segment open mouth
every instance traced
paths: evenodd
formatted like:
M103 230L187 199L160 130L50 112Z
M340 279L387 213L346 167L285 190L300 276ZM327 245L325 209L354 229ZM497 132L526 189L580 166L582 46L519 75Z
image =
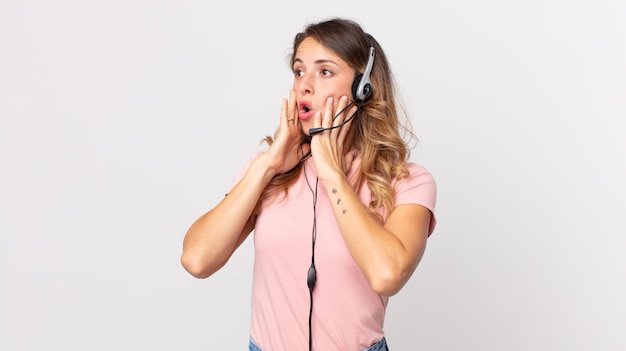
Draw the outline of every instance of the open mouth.
M298 107L299 107L299 116L300 120L304 121L309 120L312 116L312 109L310 105L307 101L301 101Z

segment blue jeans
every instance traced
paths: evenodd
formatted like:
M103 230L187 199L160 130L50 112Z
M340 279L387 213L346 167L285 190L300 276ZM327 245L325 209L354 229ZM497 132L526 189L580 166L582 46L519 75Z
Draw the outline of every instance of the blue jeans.
M389 350L386 343L386 340L383 336L383 339L369 348L363 351L389 351ZM255 344L251 337L250 340L249 347L249 351L263 351L259 346Z

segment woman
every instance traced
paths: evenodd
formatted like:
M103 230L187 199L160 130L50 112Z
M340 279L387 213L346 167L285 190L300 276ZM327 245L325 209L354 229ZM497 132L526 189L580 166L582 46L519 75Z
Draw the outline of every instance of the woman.
M410 150L402 136L404 132L412 133L400 124L394 96L393 79L388 62L380 45L355 22L337 18L310 25L295 37L291 60L294 82L289 98L283 100L279 127L274 138L267 137L268 149L254 156L237 176L229 193L218 205L193 223L184 239L182 264L189 273L198 278L207 278L222 267L254 229L255 260L253 282L250 350L280 351L309 350L387 350L383 329L385 311L389 297L397 293L409 279L422 257L428 237L434 229L435 183L430 173L421 166L408 161Z

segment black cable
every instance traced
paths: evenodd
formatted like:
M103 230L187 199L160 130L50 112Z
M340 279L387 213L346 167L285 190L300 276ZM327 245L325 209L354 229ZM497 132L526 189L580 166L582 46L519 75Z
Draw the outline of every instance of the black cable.
M306 182L308 187L311 192L313 199L313 216L312 237L311 260L311 264L307 273L307 285L309 289L310 301L310 306L308 323L309 343L309 351L312 351L312 323L313 301L313 291L316 281L315 256L316 228L316 206L318 194L318 188L319 180L316 176L315 189L312 188L309 182L306 171L305 164L303 163L303 170ZM326 130L330 130L341 127L352 120L357 114L360 108L364 105L360 103L357 109L348 119L337 125L326 128L321 127L309 129L309 138L318 133L320 133ZM356 103L351 102L342 109L333 117L333 121L349 107ZM311 155L311 151L306 155L302 155L301 162L305 162L306 158ZM302 146L301 144L301 153L303 153Z
M306 169L303 163L303 170L306 182L312 194L313 198L313 216L312 237L311 260L311 264L308 270L307 275L307 285L309 289L310 301L310 306L308 323L309 345L309 351L312 351L312 323L313 301L313 291L316 281L315 256L316 228L316 207L318 190L319 178L316 177L315 190L311 187L306 173Z
M351 116L341 123L337 125L332 125L329 127L324 127L310 128L309 131L309 135L312 136L328 130L330 130L341 127L349 122L355 117L358 112L358 111L363 105L364 104L359 104L357 110ZM349 107L350 107L355 104L355 102L351 102L342 109L333 117L332 121L333 121L342 113Z

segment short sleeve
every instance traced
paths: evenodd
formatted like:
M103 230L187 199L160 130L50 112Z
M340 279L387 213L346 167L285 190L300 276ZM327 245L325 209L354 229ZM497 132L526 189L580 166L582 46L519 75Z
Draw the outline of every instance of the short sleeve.
M229 192L238 184L245 175L250 167L251 163L259 157L262 153L263 152L258 152L250 157L246 164L242 167L240 169L232 181L228 191Z
M430 236L434 230L436 225L435 209L437 193L437 188L434 178L430 172L422 166L412 163L407 163L406 166L409 172L409 176L398 181L395 185L395 205L410 204L415 204L423 206L430 210L432 214L428 235Z

